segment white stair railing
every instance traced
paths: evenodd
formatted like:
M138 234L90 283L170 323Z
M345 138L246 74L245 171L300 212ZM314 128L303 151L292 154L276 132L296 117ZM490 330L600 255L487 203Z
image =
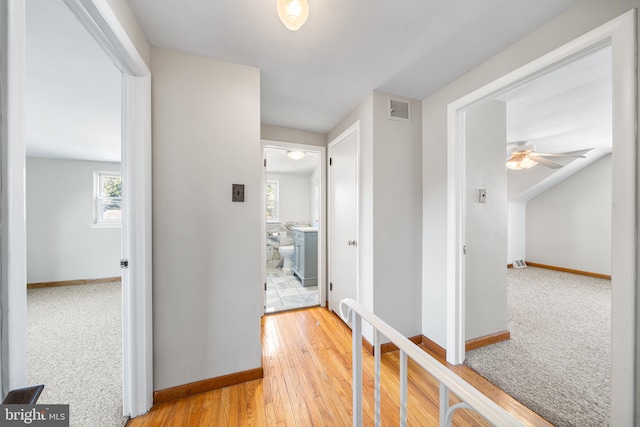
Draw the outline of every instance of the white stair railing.
M380 426L380 382L381 356L380 345L381 337L384 336L400 349L400 426L405 427L407 422L407 394L408 356L440 382L440 406L439 415L441 427L451 427L453 414L457 409L464 408L473 409L495 426L524 426L524 424L431 356L353 299L347 298L340 302L341 317L352 325L353 389L353 426L358 427L362 426L362 318L374 328L374 371L375 381L374 386L375 414L374 418L375 426ZM454 393L462 402L449 407L449 392ZM348 311L344 312L345 306Z

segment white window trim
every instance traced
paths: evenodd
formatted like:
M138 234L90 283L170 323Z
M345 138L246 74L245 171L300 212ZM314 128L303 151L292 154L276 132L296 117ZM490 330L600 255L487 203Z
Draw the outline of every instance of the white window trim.
M276 223L280 222L279 219L280 210L279 201L279 181L277 180L267 180L266 185L268 185L274 183L276 184L275 198L276 210L276 217L274 218L267 219L267 223ZM265 204L270 200L265 199ZM266 210L266 205L265 208Z
M103 219L99 219L101 191L100 177L104 175L117 176L121 176L121 172L115 171L94 171L93 200L93 221L91 228L122 228L122 219L115 220Z

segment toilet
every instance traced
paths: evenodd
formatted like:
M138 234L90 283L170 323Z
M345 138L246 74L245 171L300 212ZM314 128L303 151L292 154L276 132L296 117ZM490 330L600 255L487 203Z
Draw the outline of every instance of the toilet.
M283 258L283 264L282 271L291 271L293 266L293 261L294 245L288 245L286 246L279 246L278 250L280 254Z

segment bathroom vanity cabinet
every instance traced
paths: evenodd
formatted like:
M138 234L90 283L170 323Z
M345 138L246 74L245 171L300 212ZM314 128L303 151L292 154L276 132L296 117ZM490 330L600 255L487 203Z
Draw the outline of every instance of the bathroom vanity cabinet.
M293 272L301 281L303 286L316 286L318 283L317 272L318 274L318 248L317 227L293 227L294 252L293 261Z

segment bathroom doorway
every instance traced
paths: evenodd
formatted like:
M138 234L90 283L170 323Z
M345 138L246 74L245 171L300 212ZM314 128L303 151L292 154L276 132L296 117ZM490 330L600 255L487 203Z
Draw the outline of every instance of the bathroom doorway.
M324 147L268 141L263 141L264 167L263 181L264 221L264 303L264 314L326 304L324 280L324 175Z

